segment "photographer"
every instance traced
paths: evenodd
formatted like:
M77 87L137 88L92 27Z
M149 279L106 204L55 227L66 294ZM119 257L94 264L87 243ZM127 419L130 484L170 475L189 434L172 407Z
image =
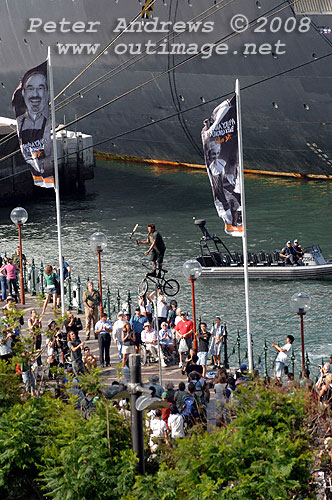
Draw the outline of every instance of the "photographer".
M68 345L70 352L71 360L74 372L77 376L80 373L85 373L84 362L83 364L82 354L82 350L84 347L84 343L77 339L75 332L71 331L69 334L70 341L69 339Z

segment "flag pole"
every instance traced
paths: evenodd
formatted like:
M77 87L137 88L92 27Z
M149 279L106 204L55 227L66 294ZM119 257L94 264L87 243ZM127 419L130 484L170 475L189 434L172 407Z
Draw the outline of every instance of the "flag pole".
M62 248L61 225L60 195L59 190L58 160L57 155L56 127L55 120L54 95L53 76L51 62L51 51L49 46L48 48L48 71L50 91L51 114L53 137L53 147L54 169L55 186L54 184L56 204L57 225L58 243L58 254L59 260L60 282L61 304L61 312L63 316L65 312L64 291L64 280L63 269Z
M239 171L241 191L241 203L242 207L243 229L242 239L243 251L243 259L245 294L246 316L247 338L249 372L253 372L253 360L252 347L250 323L249 296L248 262L247 242L246 223L245 198L244 182L243 159L242 129L241 116L240 93L240 87L239 80L236 79L235 91L236 97L236 103L238 131L239 161Z

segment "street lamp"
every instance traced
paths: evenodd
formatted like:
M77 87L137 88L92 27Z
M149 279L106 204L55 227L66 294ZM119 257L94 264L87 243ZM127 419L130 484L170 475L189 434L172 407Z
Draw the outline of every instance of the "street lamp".
M99 292L101 300L100 307L100 318L103 311L102 300L102 291L101 268L101 253L107 246L107 238L105 234L101 232L94 232L90 237L90 245L93 250L97 252L98 256L98 260L99 280Z
M197 351L196 323L195 310L195 301L194 284L195 280L201 276L202 270L200 263L196 259L192 259L187 261L183 265L183 272L185 277L191 282L192 296L192 303L194 334L193 346Z
M304 341L304 337L303 318L306 313L311 307L311 298L308 294L303 292L293 294L289 302L293 311L300 316L301 324L301 338L302 360L302 377L305 371L305 362Z
M21 304L23 305L25 304L24 281L23 272L22 253L22 249L21 228L28 219L28 213L24 208L20 207L16 207L11 211L10 216L12 222L18 227L19 239L19 246L20 268L20 286Z

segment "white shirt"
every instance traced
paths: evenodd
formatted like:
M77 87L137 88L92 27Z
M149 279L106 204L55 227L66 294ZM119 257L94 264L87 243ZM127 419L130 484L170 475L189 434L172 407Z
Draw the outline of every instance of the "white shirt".
M276 361L281 362L285 362L287 358L288 355L291 354L292 348L292 344L286 344L281 348L286 350L286 352L279 351L278 355L277 356Z
M166 423L161 419L157 418L155 418L150 421L150 428L152 432L151 437L164 437L165 434L164 434L167 429Z
M122 329L125 322L125 321L119 319L114 323L113 327L112 336L114 341L121 342L122 342Z
M158 317L161 318L166 318L167 316L167 298L159 295L157 299L157 309Z
M178 414L171 414L168 419L168 426L171 430L171 437L174 438L183 438L184 436L183 419L182 415Z

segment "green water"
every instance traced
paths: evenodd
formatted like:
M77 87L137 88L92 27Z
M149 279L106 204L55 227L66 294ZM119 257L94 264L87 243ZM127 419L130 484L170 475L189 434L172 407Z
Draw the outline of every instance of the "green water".
M118 288L136 297L137 285L143 274L142 266L144 247L137 247L128 237L134 225L139 223L138 238L145 237L147 223L154 222L164 237L167 247L165 262L169 277L175 277L182 284L177 300L182 307L191 312L191 297L189 284L182 275L182 264L188 259L198 255L200 232L193 224L193 216L206 219L209 232L219 234L231 250L241 251L241 239L227 236L223 233L223 225L214 209L210 186L205 172L120 163L97 163L94 180L87 183L85 196L68 196L62 200L63 254L71 265L73 276L97 278L97 260L89 245L89 236L96 231L103 231L108 237L108 246L102 255L102 279L109 284L114 297ZM249 176L245 178L248 249L253 252L280 250L286 240L298 238L304 247L318 242L326 259L332 257L332 239L329 220L332 198L332 183L326 182ZM313 365L319 365L322 357L326 359L332 352L332 341L330 337L330 283L319 281L294 282L252 281L250 285L250 307L255 361L262 352L265 338L269 346L269 358L275 355L270 345L272 341L282 341L289 332L296 336L294 348L297 355L296 366L300 367L299 319L290 310L289 299L296 291L305 291L312 296L312 307L305 319L305 345ZM228 325L230 351L235 343L236 331L240 331L244 354L246 338L244 288L242 281L199 279L196 284L197 314L210 323L217 312ZM29 220L23 230L24 252L34 258L38 262L57 264L57 240L54 202L43 200L24 204L29 213ZM9 253L16 247L17 229L10 223L9 214L12 207L0 210L2 248Z

